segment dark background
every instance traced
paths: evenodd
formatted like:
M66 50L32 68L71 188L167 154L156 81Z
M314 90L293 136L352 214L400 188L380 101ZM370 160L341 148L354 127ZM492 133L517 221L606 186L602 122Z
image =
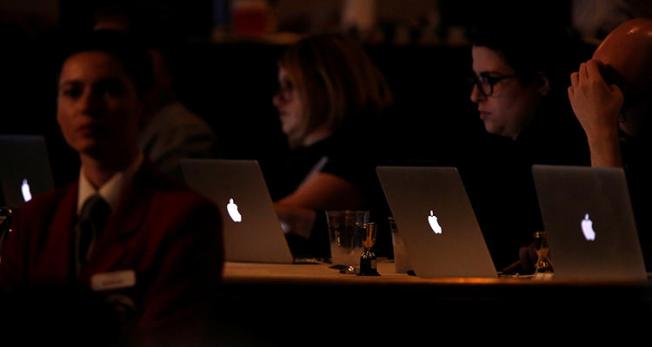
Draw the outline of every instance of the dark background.
M217 134L219 157L271 160L288 150L271 99L276 89L276 61L285 46L254 39L235 39L217 43L210 40L214 7L225 5L224 1L192 1L165 0L135 2L151 13L151 17L163 24L160 35L169 35L169 51L179 99L208 122ZM389 162L453 162L477 146L486 146L491 137L486 135L469 98L470 89L466 81L470 71L470 46L408 44L399 46L387 42L366 45L368 52L384 74L395 96L396 106L388 116L379 121L387 131L374 134L384 143L382 157ZM0 97L1 133L39 134L46 137L56 184L60 185L77 177L77 158L64 142L56 124L56 84L58 68L57 55L63 38L73 36L89 28L95 7L111 1L60 0L55 24L27 27L20 17L0 16ZM440 1L442 26L467 26L479 18L502 18L514 15L532 15L507 6L508 2ZM543 6L545 11L537 13L556 21L569 22L569 4L564 1Z

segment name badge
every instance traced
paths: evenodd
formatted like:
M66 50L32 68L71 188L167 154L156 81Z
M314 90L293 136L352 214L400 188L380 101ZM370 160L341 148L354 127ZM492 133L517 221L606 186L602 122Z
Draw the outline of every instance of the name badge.
M100 273L96 274L91 277L91 286L92 290L96 291L100 291L118 289L132 287L136 284L136 276L134 270L123 270L121 271L116 271L112 272Z

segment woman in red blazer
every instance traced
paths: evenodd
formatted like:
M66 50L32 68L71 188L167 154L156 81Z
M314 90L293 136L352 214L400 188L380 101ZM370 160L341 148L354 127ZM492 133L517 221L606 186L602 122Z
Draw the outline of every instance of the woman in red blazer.
M81 162L79 181L61 189L36 197L17 213L13 229L4 240L0 268L0 286L11 294L30 302L35 297L50 297L42 293L66 293L52 300L44 300L29 319L30 327L36 322L60 327L60 336L82 340L91 334L65 320L43 320L56 309L71 308L65 317L72 317L74 323L87 323L91 317L74 315L87 297L102 304L97 307L108 307L109 320L100 309L89 314L105 323L95 330L105 333L106 342L124 334L139 342L192 344L207 336L202 330L214 310L215 291L221 278L223 258L220 217L217 208L206 199L157 173L145 162L137 144L137 135L144 116L143 97L151 81L151 66L146 52L122 34L114 32L95 32L65 55L59 76L57 120L67 143L79 154ZM114 332L107 322L118 323ZM99 343L97 335L91 344Z

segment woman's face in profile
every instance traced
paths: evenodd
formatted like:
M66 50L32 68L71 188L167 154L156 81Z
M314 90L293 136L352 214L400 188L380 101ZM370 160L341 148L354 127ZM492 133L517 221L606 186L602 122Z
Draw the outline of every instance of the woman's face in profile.
M471 94L471 101L477 104L479 114L487 132L498 135L516 139L533 116L542 98L542 87L537 83L524 83L515 75L515 71L508 65L502 55L492 49L481 46L473 46L472 51L473 69L475 82Z
M298 131L300 127L302 119L304 115L303 108L303 104L296 85L292 80L286 68L280 67L278 74L279 89L277 93L273 98L273 104L278 110L283 132L289 136Z

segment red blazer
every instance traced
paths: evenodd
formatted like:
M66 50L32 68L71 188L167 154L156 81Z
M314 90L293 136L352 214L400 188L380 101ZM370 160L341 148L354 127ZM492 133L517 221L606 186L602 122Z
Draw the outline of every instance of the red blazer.
M99 292L107 297L117 294L132 301L136 310L137 326L146 330L164 327L197 315L197 310L206 307L216 296L215 289L222 276L223 253L220 215L214 204L197 194L166 180L145 166L134 176L133 187L113 213L104 231L96 241L91 258L81 270L79 278L75 280L73 250L78 192L78 183L38 196L23 207L15 217L13 230L5 239L0 267L0 286L17 290L42 286L66 286L72 283L90 288L91 277L96 274L125 270L134 270L137 282L132 287Z

